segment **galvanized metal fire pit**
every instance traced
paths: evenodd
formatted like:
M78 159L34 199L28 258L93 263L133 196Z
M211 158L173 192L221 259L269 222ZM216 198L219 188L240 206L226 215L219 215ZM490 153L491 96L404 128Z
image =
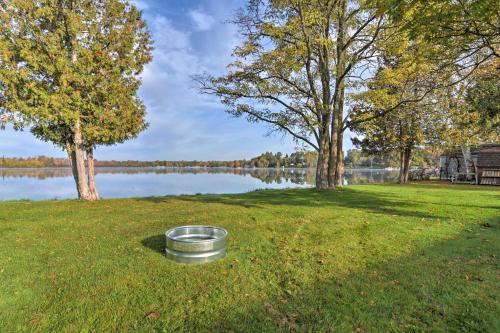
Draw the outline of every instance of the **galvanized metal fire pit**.
M168 258L180 263L191 264L198 264L211 262L221 258L225 257L227 245L227 236L228 232L224 229L219 227L194 225L190 226L184 226L173 228L165 232L166 240L166 254Z

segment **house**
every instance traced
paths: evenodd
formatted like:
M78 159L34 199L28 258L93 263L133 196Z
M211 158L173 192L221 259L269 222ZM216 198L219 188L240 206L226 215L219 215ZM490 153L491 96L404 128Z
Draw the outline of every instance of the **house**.
M480 148L476 164L479 184L490 185L500 185L500 144L493 144L489 145L485 145Z
M496 185L500 185L500 144L486 144L475 148L471 148L471 160L469 163L469 173L475 173L476 176L467 174L465 162L461 149L457 149L448 151L440 157L440 179L445 180L456 180L458 176L463 178L461 179L466 182L472 182L480 184Z

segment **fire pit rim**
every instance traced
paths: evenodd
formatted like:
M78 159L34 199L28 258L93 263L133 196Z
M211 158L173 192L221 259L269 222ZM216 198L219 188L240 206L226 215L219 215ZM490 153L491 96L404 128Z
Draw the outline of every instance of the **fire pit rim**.
M165 232L165 237L173 241L188 243L209 243L226 238L227 238L228 232L227 230L221 227L205 225L183 225L185 226L180 226L169 229ZM199 240L192 240L188 239L176 238L175 236L171 236L172 233L177 230L181 229L185 229L188 228L200 228L217 229L221 231L222 231L222 236L212 235L215 237L211 239Z

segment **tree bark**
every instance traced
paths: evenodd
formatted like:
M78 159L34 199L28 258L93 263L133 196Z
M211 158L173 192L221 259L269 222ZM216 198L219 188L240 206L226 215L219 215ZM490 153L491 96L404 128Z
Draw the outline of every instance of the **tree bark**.
M411 155L412 149L410 148L408 148L406 157L405 178L405 183L408 183L410 180L410 171L411 159Z
M331 129L331 133L329 154L328 173L328 185L331 189L335 187L335 174L337 166L336 164L338 161L337 156L338 148L337 150L338 142L338 128L335 123L335 119L332 119Z
M70 162L72 170L72 174L77 188L77 193L79 199L80 197L80 189L78 186L78 172L76 168L76 155L74 149L74 147L70 142L66 143L66 148L67 152Z
M328 130L323 131L319 145L318 158L317 162L316 177L316 188L320 190L328 188L328 176L329 158L328 160L329 152L329 139Z
M398 182L399 183L401 184L404 183L404 168L405 154L404 149L401 149L400 152L400 159L399 164L400 162Z
M345 39L347 26L345 24L345 15L347 8L347 0L342 0L340 3L338 30L336 48L336 54L337 58L336 65L336 82L333 105L332 130L332 136L331 141L336 143L331 145L330 150L329 177L329 183L330 187L343 187L344 164L343 157L343 134L344 130L343 121L343 114L345 90L346 53L345 46Z
M94 162L93 151L93 147L87 147L86 153L87 157L88 177L88 182L90 195L92 198L92 200L98 200L101 198L100 197L95 184L95 175Z
M344 165L343 156L344 158L343 149L343 130L339 129L338 133L337 146L337 152L336 157L337 159L335 171L334 184L335 187L341 187L345 184L343 184L344 169Z
M76 122L75 120L73 135L73 145L71 152L72 169L76 184L78 195L78 199L85 200L93 200L93 199L88 186L85 167L84 154L83 141L81 125L81 121L78 115ZM69 45L71 52L71 62L76 65L78 58L77 53L73 44ZM73 10L73 3L70 1L70 10ZM68 41L71 37L67 35ZM71 40L72 44L76 41Z
M79 119L75 122L74 135L74 144L73 151L74 157L72 157L72 161L74 158L74 165L75 165L73 169L76 174L75 178L79 199L86 200L93 200L88 186L86 174L83 147L83 143L80 120Z
M411 148L407 148L406 151L405 156L404 175L404 183L408 183L409 181L410 164L411 160Z

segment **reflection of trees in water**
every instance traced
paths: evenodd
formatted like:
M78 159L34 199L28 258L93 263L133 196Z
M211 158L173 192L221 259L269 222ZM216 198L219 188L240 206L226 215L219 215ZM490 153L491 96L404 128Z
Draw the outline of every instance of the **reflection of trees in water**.
M230 174L254 177L266 184L275 184L289 183L301 185L307 184L314 185L315 179L315 169L277 169L255 168L250 169L236 168L207 168L173 167L169 168L139 167L96 167L96 174L186 174ZM35 178L43 180L48 178L67 177L72 177L71 168L14 168L0 169L0 178ZM347 184L381 183L395 180L398 173L384 170L346 170L345 177Z
M69 177L72 176L71 169L69 168L0 168L0 178L36 178L41 180L49 178Z
M350 184L362 184L375 183L396 182L398 173L396 171L380 170L375 170L346 170L344 177L345 177L345 183Z
M280 184L289 182L295 184L307 184L307 175L314 172L308 169L246 169L249 171L247 174L255 178L257 178L266 184L270 184L275 183Z

